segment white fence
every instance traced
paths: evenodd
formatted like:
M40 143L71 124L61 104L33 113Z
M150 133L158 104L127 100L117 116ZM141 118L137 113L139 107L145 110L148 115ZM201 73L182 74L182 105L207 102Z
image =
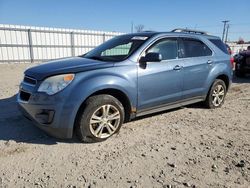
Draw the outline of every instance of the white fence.
M250 44L238 44L234 42L227 42L227 43L230 47L234 55L235 54L236 54L240 52L241 51L246 50L249 45L250 47Z
M115 32L96 31L84 30L67 29L51 28L11 25L6 25L0 24L0 63L13 63L38 62L65 57L75 56L83 54L89 51L105 41L123 33Z

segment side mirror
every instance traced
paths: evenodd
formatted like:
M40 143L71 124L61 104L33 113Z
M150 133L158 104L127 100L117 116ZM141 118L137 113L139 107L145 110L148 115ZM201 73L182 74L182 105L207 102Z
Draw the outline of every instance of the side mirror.
M150 52L149 54L148 52L145 56L140 58L140 62L142 63L151 62L160 62L162 59L162 55L160 53Z

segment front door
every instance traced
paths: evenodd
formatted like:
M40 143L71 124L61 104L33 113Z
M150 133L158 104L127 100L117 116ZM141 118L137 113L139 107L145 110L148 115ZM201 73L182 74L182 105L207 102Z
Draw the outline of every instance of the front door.
M182 61L181 59L178 59L178 42L176 38L165 38L158 41L146 50L145 54L151 52L156 52L162 55L162 62L147 62L145 66L138 65L138 111L149 110L158 107L176 103L177 101L181 100L182 94Z

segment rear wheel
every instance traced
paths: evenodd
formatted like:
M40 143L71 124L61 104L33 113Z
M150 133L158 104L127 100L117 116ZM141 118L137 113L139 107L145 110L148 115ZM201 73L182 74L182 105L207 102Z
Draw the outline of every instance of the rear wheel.
M216 79L211 88L208 94L205 102L207 107L210 108L217 108L221 107L224 102L227 90L226 91L226 86L224 81L219 79Z
M108 95L97 95L92 97L91 97L86 101L84 109L79 114L78 120L76 122L76 128L77 134L80 140L86 142L94 142L103 141L110 137L114 134L118 132L124 120L124 109L122 105L119 100L118 100L112 96Z

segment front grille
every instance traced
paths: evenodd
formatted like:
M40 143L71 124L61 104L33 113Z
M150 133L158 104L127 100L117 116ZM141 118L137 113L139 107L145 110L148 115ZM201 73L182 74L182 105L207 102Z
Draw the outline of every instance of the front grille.
M24 91L20 91L20 99L23 101L28 101L31 95L31 94Z
M23 82L33 85L36 85L37 84L37 80L28 76L25 76Z

